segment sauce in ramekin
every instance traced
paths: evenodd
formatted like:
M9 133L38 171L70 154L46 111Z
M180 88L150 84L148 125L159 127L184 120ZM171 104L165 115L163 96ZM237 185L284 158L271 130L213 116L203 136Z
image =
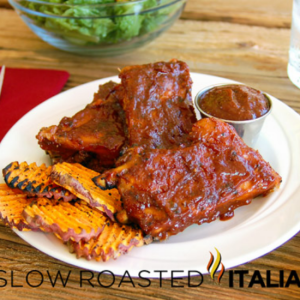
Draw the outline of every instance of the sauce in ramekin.
M227 120L239 121L256 119L262 116L268 112L270 108L269 100L267 98L262 92L247 86L234 84L217 86L204 92L198 99L200 108L209 115L222 119Z

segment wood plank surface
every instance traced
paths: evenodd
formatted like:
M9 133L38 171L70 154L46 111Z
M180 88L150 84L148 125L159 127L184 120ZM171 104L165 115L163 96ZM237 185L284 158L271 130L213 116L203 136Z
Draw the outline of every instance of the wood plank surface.
M283 28L290 28L291 21L292 1L286 1L276 0L272 1L268 0L260 1L262 0L253 0L249 1L243 0L239 1L231 0L225 2L221 0L210 1L210 0L190 0L187 2L187 6L181 18L192 20L217 21L242 24L268 27Z
M290 35L292 1L266 0L241 1L233 0L223 1L189 0L181 17L167 32L149 44L131 53L109 58L79 56L58 50L40 40L22 21L6 0L0 0L0 65L4 64L9 67L60 69L67 70L70 74L70 78L64 89L68 89L93 80L117 74L117 69L128 65L145 63L176 58L186 61L192 71L233 79L265 91L278 98L300 113L300 91L289 80L286 73ZM229 270L226 271L220 283L205 274L203 283L200 287L188 288L186 279L175 280L175 285L184 285L184 288L173 288L169 279L162 280L161 287L159 280L152 280L149 288L143 288L137 285L146 283L140 279L134 279L135 288L129 282L118 287L121 278L117 277L114 285L110 289L98 286L92 287L85 282L81 288L79 284L80 269L61 262L46 255L35 249L17 236L14 232L0 223L0 269L7 273L0 272L0 277L8 279L8 287L1 287L4 281L0 279L0 299L114 299L230 299L300 299L299 287L294 284L287 288L262 288L258 285L248 288L252 273L258 269L265 281L268 269L272 271L272 283L279 283L279 271L283 269L285 282L291 271L296 270L300 275L300 235L298 234L279 248L264 256L246 264L233 268L235 270L248 270L249 274L245 276L245 287L240 289L236 276L233 288L229 287ZM41 287L33 288L26 284L26 274L34 269L39 270L45 278L45 282ZM67 287L64 288L60 282L54 289L47 276L47 270L52 275L60 271L65 278L71 272ZM111 281L111 275L103 275L101 282L108 285ZM32 283L38 284L40 275L31 276ZM23 287L10 287L12 271L15 285L23 285ZM200 278L195 277L192 282L196 284Z

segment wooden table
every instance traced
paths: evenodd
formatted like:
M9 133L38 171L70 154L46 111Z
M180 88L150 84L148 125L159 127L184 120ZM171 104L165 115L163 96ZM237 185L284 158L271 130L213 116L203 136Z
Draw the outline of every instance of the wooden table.
M150 44L132 53L112 58L94 58L72 55L53 48L42 41L29 30L5 0L0 0L0 65L4 64L9 67L24 67L62 69L69 71L71 75L65 90L86 82L107 76L116 75L118 67L177 58L187 62L192 71L224 77L243 82L269 93L278 98L300 113L300 91L289 80L286 73L290 33L292 1L272 0L253 0L249 1L227 0L189 0L180 20L166 33ZM229 270L225 272L220 284L216 280L212 281L209 276L205 274L203 285L193 288L187 287L186 280L175 280L176 285L184 284L185 288L172 288L169 280L163 280L161 288L158 280L153 280L151 286L147 288L138 287L137 283L144 284L144 281L135 280L135 289L129 283L118 288L119 277L111 288L92 287L87 284L80 288L77 280L80 270L50 257L33 248L0 223L0 270L5 270L6 274L0 271L0 277L8 278L9 285L0 288L0 299L158 299L300 299L300 291L296 284L286 288L262 288L258 285L248 288L254 270L259 270L265 280L267 269L276 272L273 283L278 283L278 272L283 269L285 281L292 270L300 271L300 235L298 234L279 248L264 256L253 261L235 268L233 270L249 270L249 274L245 276L245 288L239 288L237 279L234 280L234 288L229 288ZM65 276L72 270L72 277L65 288L60 285L52 288L49 281L38 288L30 288L25 281L26 274L33 269L40 270L45 276L48 270L52 275L59 271ZM10 274L14 271L14 285L25 285L21 288L11 287ZM110 283L110 276L106 274L103 283ZM4 282L0 278L0 287Z

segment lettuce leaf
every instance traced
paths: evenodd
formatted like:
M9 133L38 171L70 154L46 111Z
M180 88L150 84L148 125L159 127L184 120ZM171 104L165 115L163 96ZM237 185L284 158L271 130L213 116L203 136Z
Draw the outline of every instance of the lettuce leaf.
M165 8L159 9L154 9L159 5L169 4L171 0L149 0L139 3L131 3L127 0L39 0L45 2L46 5L24 1L20 3L33 11L43 14L41 16L33 15L27 15L36 21L37 25L52 32L56 33L73 43L83 45L89 45L107 43L117 43L123 41L128 41L135 37L158 30L174 11L177 11L180 6L176 5L170 5ZM117 2L121 5L105 6L100 4L115 3ZM55 3L66 4L66 6L56 6ZM122 5L125 1L127 5ZM55 5L48 5L52 3Z

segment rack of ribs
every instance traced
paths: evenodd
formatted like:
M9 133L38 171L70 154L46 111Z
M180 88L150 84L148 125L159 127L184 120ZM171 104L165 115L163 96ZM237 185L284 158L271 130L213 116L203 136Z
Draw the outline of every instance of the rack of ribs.
M119 156L122 148L126 140L124 131L125 121L124 113L120 105L118 97L120 97L121 91L117 84L112 81L100 86L98 93L95 94L93 102L86 106L86 108L80 111L70 118L64 117L57 126L54 125L46 128L42 128L37 136L40 147L48 152L52 158L54 162L61 161L80 163L90 168L101 172L105 169L112 167Z
M120 98L121 104L125 112L128 131L128 142L127 147L143 146L148 149L169 149L177 146L187 141L186 138L196 120L196 116L193 108L191 92L192 84L188 66L183 62L175 60L168 62L159 62L152 64L124 67L119 74L123 91L123 98Z
M158 240L163 240L182 231L192 224L200 224L213 221L219 217L228 218L233 216L235 208L250 203L252 199L260 195L266 195L280 184L281 178L262 157L258 152L247 146L230 125L216 119L206 118L195 123L189 136L190 145L169 149L146 149L139 147L129 149L127 155L119 162L119 166L95 178L94 182L103 188L116 186L121 194L124 207L121 220L137 223L144 232ZM103 186L105 181L107 187Z

